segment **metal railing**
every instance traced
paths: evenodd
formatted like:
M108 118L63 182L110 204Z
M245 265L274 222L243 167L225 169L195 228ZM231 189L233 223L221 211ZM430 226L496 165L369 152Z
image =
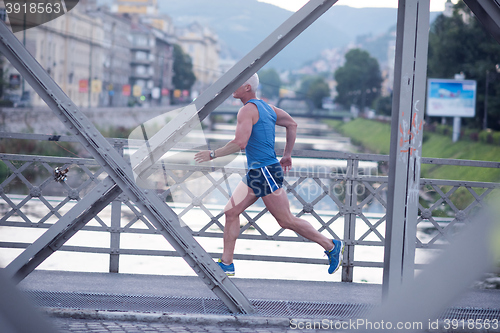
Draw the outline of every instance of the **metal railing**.
M382 171L387 169L388 156L382 155L346 153L327 151L294 151L295 166L286 176L284 185L294 214L311 222L317 229L328 237L342 239L346 242L341 281L353 282L354 267L383 267L387 178ZM0 228L24 228L47 229L106 176L100 165L92 159L9 154L0 154L0 158L7 168L0 180ZM244 168L228 166L219 169L191 164L163 163L151 177L150 188L171 206L194 237L207 239L222 238L224 225L224 206L232 190L246 172ZM417 251L443 248L462 225L487 203L487 199L500 185L495 183L429 179L421 179L418 225L420 232L416 235ZM65 245L60 251L109 254L109 272L120 272L120 255L177 256L176 251L151 248L135 248L124 243L124 235L156 235L157 231L135 204L122 194L106 209L89 222L82 230L109 234L109 246ZM240 238L254 242L269 241L308 243L306 239L273 223L266 222L270 217L262 203L258 202L242 214ZM308 264L326 264L326 259L295 255L271 255L264 253L249 254L236 252L235 259ZM500 163L491 162L422 158L422 164L463 166L481 168L500 168ZM54 136L4 133L1 137L37 140L54 140ZM1 249L24 249L31 243L14 239L4 240L0 244ZM56 182L53 172L56 167L70 167L66 182ZM109 139L118 151L128 153L130 141L121 139ZM378 249L379 260L367 259L359 248ZM60 136L57 141L75 141L72 137ZM215 257L221 254L210 252Z

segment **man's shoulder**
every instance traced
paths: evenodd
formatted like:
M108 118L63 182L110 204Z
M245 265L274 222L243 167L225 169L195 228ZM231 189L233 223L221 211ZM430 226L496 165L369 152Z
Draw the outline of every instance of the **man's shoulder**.
M243 106L240 108L238 113L242 115L245 114L252 114L256 112L258 112L258 108L254 103L250 102L248 103L247 103Z

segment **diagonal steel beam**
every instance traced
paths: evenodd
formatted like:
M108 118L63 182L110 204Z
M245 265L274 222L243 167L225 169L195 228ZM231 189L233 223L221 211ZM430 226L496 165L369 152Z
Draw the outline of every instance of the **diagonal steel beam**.
M47 258L53 253L62 247L64 243L80 230L103 209L108 206L109 202L115 200L121 192L120 188L114 185L112 179L108 177L104 181L100 183L76 205L69 210L57 223L52 226L24 251L9 264L5 269L7 275L17 282L22 280Z
M476 16L490 34L495 38L498 43L500 43L500 0L463 0L466 4Z
M230 311L248 313L254 312L250 302L232 282L186 229L182 227L175 212L152 191L142 190L135 182L131 167L125 160L97 130L94 126L61 89L19 41L3 22L0 25L0 50L60 119L94 157L107 173L114 184L110 186L108 182L102 185L108 193L111 186L118 186L122 192L134 201L139 208L155 227L169 242L213 292L227 305ZM37 253L30 252L26 251L26 257L36 258ZM98 201L102 194L96 193L94 197L88 199Z
M98 200L99 195L94 195L89 199L94 201L89 210L95 215L108 199L110 203L121 190L135 202L160 232L184 258L215 294L221 298L231 311L248 313L254 310L246 298L223 273L209 256L186 230L181 227L177 215L153 193L140 189L134 181L132 169L95 128L93 125L18 41L5 24L0 23L0 50L10 61L48 105L109 174L109 180L114 182L107 191L109 198L103 201ZM312 0L292 16L212 86L203 93L196 101L196 116L189 113L187 119L183 119L180 128L162 131L153 152L162 150L164 152L172 147L178 139L186 135L190 124L203 119L254 73L263 66L321 15L329 9L337 0ZM44 259L38 250L28 248L24 261L37 257L32 268ZM60 229L69 230L68 226L83 226L88 215L84 219L81 214L79 219L57 225ZM43 248L52 242L56 248L65 242L56 242L55 236L48 241L39 242L38 247ZM147 156L151 157L151 145L147 144ZM73 235L79 228L73 228L67 235ZM23 271L13 269L15 274ZM113 189L117 185L119 189Z

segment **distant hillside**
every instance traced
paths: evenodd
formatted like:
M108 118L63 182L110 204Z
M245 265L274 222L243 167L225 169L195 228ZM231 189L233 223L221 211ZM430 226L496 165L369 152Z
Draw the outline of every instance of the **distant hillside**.
M175 24L180 26L189 24L195 20L212 28L218 35L225 52L237 59L242 57L257 45L283 22L294 13L269 4L254 0L169 0L159 2L160 11L167 14L173 18ZM397 8L354 8L334 5L330 10L321 17L271 61L268 65L279 69L293 69L302 66L305 62L317 58L321 51L328 48L339 47L355 42L357 36L371 34L376 35L386 33L392 27L396 25L397 17ZM100 3L111 3L111 0L99 0ZM431 19L435 18L438 14L432 12Z
M213 28L225 45L232 56L238 59L243 56L266 37L293 13L275 6L255 0L187 0L169 0L160 2L160 10L173 18L175 23L179 25L187 24L196 20ZM375 35L384 34L397 23L397 8L356 8L335 5L321 17L269 63L269 66L281 69L289 69L298 68L306 62L317 57L323 49L344 46L355 41L357 36L370 34ZM431 20L435 19L438 13L431 13Z
M232 0L213 0L209 1L203 0L168 0L160 3L160 10L171 16L177 25L183 25L195 20L212 27L224 42L232 56L239 59L251 50L288 18L293 14L291 12L269 4L259 2L255 0L246 1ZM315 23L294 41L272 61L271 66L278 68L297 68L305 61L315 57L325 48L336 47L344 45L352 39L339 29L323 20Z

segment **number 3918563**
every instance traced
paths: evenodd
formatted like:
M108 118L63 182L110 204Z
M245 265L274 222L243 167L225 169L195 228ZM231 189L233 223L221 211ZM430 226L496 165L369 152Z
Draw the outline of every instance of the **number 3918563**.
M40 2L27 2L23 3L5 3L6 13L9 14L13 13L16 14L22 13L25 14L51 14L53 13L58 14L62 12L62 7L60 2L53 2L55 3L48 2L44 3Z

